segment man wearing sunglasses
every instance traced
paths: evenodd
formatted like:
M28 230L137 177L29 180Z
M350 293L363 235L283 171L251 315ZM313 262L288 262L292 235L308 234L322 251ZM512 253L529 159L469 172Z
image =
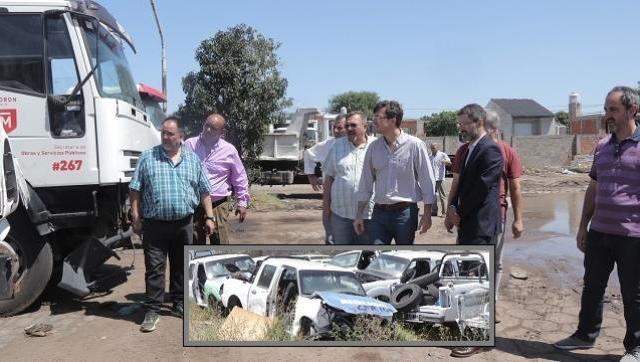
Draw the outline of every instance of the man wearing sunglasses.
M346 117L347 137L343 137L335 142L323 164L324 183L323 202L323 219L330 219L330 229L334 244L370 244L366 231L358 236L355 232L352 224L356 216L358 202L356 196L364 162L364 156L369 145L376 139L366 134L366 117L361 112L351 112ZM371 206L364 214L365 223L368 223L371 216Z

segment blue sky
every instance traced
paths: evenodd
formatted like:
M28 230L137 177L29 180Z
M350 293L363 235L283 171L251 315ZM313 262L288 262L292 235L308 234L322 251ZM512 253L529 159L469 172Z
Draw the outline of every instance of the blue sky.
M236 24L245 23L283 44L278 52L282 62L282 72L289 82L287 94L294 99L294 106L326 108L330 96L349 90L376 91L382 98L397 99L404 105L406 117L415 117L443 110L456 109L473 101L485 106L490 98L532 98L553 111L566 110L569 94L574 91L580 92L584 113L600 111L606 91L618 84L636 86L640 76L637 71L640 50L637 2L631 0L611 2L557 1L400 1L395 2L334 0L318 1L182 1L156 0L167 44L169 111L175 110L184 98L180 81L187 72L198 69L193 53L201 41ZM160 88L160 51L159 40L148 0L99 0L133 36L138 50L138 55L128 54L136 81Z

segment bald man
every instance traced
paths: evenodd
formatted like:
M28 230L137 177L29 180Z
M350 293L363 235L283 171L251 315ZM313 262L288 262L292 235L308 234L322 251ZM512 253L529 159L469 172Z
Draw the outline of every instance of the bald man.
M243 222L246 216L246 209L250 200L247 175L241 159L235 147L231 144L222 139L225 127L225 120L222 115L214 113L208 116L204 122L201 134L185 141L185 147L195 152L201 161L207 177L211 185L211 196L216 228L216 232L209 237L210 244L229 244L229 236L228 217L232 207L230 196L234 193L237 200L237 208L235 214L239 216L239 222ZM205 223L204 214L200 208L196 214L197 226L196 224L197 244L206 244L207 235L202 228Z

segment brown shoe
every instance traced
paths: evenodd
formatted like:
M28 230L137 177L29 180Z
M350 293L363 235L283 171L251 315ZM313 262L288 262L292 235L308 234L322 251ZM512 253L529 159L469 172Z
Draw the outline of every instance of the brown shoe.
M451 357L464 358L468 357L480 352L484 351L483 347L457 347L452 350L452 351L450 355Z

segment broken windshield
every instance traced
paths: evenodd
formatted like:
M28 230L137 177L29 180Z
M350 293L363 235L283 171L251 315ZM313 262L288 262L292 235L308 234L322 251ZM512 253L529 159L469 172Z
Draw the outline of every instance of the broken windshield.
M255 268L255 264L251 258L247 257L243 257L241 258L227 259L215 261L208 262L205 264L206 272L208 277L220 277L229 275L230 273L224 265L230 264L235 265L240 271L245 272L250 272Z
M316 292L330 292L343 293L364 296L365 292L360 283L356 278L354 274L348 272L328 271L300 271L300 282L302 290L302 294L310 295Z
M393 276L395 278L400 278L409 263L408 259L401 258L384 254L382 254L372 262L366 269L367 271L371 271L379 273L382 273Z

